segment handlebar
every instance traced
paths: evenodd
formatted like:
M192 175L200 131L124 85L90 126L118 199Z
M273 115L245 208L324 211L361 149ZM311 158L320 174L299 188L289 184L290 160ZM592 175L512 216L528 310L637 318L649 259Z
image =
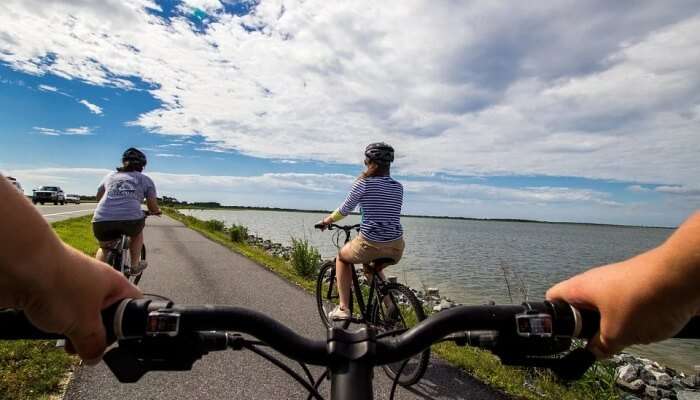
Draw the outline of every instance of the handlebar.
M436 314L397 336L377 337L371 326L353 332L337 328L329 328L327 340L315 340L301 336L283 324L259 312L239 307L207 305L199 306L176 305L169 301L145 299L126 299L105 309L102 314L109 341L119 340L119 347L107 353L104 359L121 382L137 381L146 371L189 369L195 361L209 352L231 348L240 350L247 341L230 331L252 335L289 358L308 364L326 366L343 362L362 360L369 365L381 365L407 359L439 341L452 340L460 344L488 348L506 364L548 367L564 378L573 379L580 377L595 360L592 355L570 350L573 338L589 339L599 329L599 315L596 311L579 310L564 302L542 302L500 306L460 306ZM0 310L0 339L55 339L61 336L43 332L32 326L20 310ZM700 317L694 317L675 338L700 338Z
M351 232L353 230L358 230L358 232L360 228L360 224L350 225L338 225L333 223L331 224L326 225L326 224L319 223L314 225L314 228L319 229L326 229L330 230L337 229L345 231L347 233Z

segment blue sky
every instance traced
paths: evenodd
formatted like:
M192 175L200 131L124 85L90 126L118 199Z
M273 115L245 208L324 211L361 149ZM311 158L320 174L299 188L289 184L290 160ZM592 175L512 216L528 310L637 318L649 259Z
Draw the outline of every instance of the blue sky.
M26 189L56 182L70 192L91 194L102 176L117 165L123 148L137 145L149 155L148 169L161 193L192 201L213 200L228 204L334 209L361 169L363 147L372 140L392 143L398 152L393 174L406 185L405 213L673 226L699 207L700 195L698 153L700 142L700 8L693 2L676 1L672 7L642 1L634 10L607 3L543 2L534 8L503 3L451 5L417 1L400 8L361 2L340 5L333 2L187 0L183 1L111 0L77 5L69 1L10 0L0 4L0 171L18 177Z

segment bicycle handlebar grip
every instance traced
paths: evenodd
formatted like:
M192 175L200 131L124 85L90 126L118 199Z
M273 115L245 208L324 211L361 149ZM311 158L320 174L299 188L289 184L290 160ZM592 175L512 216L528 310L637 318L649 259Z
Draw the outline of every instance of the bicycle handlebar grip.
M590 339L599 331L600 327L600 315L597 311L593 310L581 309L575 309L578 311L581 318L581 330L578 336L580 338Z
M60 334L45 332L34 326L29 320L22 310L12 309L0 310L0 336L0 340L40 340L63 339L66 337ZM105 328L107 343L111 343L116 339L114 335L113 324L114 316L119 303L119 301L102 311L102 318Z
M0 340L18 340L25 339L29 340L50 339L63 339L62 335L51 333L47 333L33 326L26 316L23 311L14 309L6 309L1 311L0 312L0 328Z
M576 337L588 339L592 338L600 329L600 314L596 311L592 310L578 309L577 310L581 318L581 331ZM690 320L673 338L696 339L700 339L700 316L693 316Z

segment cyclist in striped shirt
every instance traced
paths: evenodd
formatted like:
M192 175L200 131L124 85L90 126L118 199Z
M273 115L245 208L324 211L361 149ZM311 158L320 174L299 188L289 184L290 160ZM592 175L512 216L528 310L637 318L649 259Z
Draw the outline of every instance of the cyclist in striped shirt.
M381 270L389 265L396 264L402 256L404 249L403 231L400 222L400 217L403 200L403 186L390 176L390 165L394 158L394 149L386 143L372 143L365 150L365 159L366 171L355 181L348 196L340 207L320 222L320 224L327 225L338 221L351 213L359 205L362 218L360 230L360 234L342 248L336 258L336 274L340 304L329 313L329 318L336 320L349 319L349 302L352 276L350 264L364 264L364 271L370 271L370 262L380 258L389 258L392 262L374 266L374 271L382 276Z

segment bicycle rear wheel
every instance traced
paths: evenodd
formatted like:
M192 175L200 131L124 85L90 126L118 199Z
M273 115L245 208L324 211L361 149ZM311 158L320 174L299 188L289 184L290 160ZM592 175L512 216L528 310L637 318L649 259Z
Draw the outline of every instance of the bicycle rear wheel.
M129 279L134 285L138 285L141 279L143 272L142 270L141 272L135 275L130 276ZM145 261L146 259L146 249L145 244L143 244L141 249L140 260Z
M381 295L377 296L377 302L374 306L372 315L380 334L388 336L397 336L426 318L423 306L412 291L406 286L396 283L390 283L383 286L381 290ZM398 377L398 383L405 387L415 384L422 378L428 366L430 355L430 348L410 358ZM385 373L393 380L397 379L397 375L405 360L383 366Z
M108 249L110 250L105 250L107 253L106 259L106 263L113 267L113 268L121 273L122 273L121 266L121 252L117 249Z
M337 281L335 277L335 262L331 260L323 264L320 268L316 283L316 297L318 312L323 323L327 328L332 326L327 314L339 303L339 297L337 289Z

